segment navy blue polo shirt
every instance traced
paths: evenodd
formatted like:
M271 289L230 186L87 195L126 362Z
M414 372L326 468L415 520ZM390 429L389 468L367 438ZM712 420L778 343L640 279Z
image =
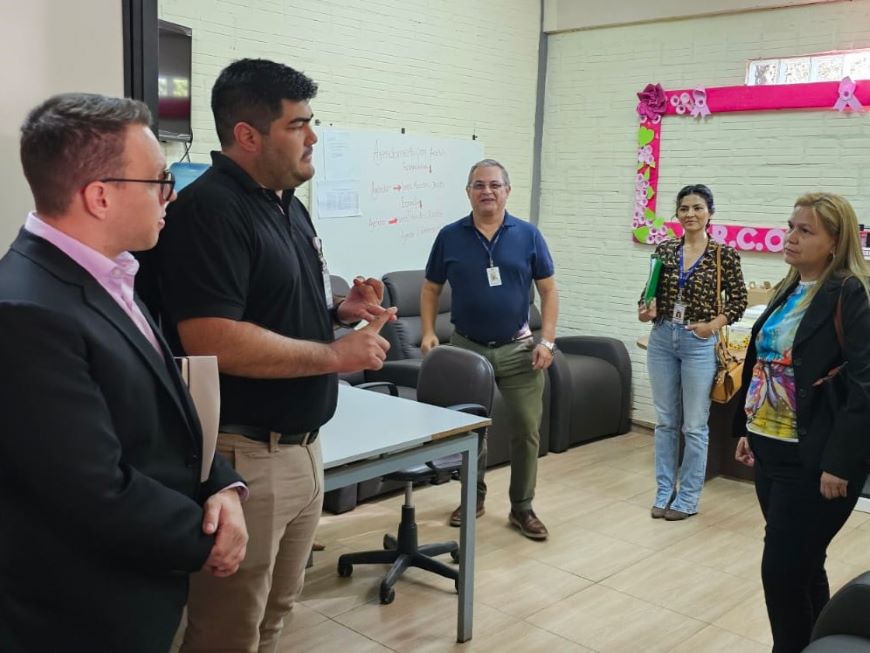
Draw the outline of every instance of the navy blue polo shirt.
M425 273L427 281L439 284L449 281L452 293L451 320L459 333L479 342L508 341L529 321L529 294L532 281L551 277L554 273L554 264L541 232L533 225L506 213L503 225L490 242L474 227L471 214L441 229L432 247ZM502 285L491 287L486 273L490 263L490 250L494 265L499 268Z

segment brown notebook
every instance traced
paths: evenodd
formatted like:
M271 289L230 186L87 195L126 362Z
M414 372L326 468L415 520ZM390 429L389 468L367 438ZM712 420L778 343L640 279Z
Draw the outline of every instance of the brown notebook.
M220 389L217 360L216 356L190 356L175 358L182 377L189 390L200 421L203 436L202 449L201 482L205 482L209 476L215 452L219 425L220 407Z

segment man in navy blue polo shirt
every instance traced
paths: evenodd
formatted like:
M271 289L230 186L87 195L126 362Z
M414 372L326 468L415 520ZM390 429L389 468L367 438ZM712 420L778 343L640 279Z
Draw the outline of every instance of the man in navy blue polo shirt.
M439 298L444 283L449 280L452 291L451 319L456 329L450 343L476 352L487 358L493 366L497 384L510 412L513 431L511 440L510 523L530 539L547 539L548 531L532 509L536 480L544 379L543 372L552 363L558 307L553 261L543 237L536 227L507 213L506 204L511 189L507 170L495 160L485 158L471 168L466 189L472 208L471 214L443 228L437 236L430 255L421 292L421 314L423 325L422 350L424 354L440 343L434 331ZM534 342L529 326L529 292L533 280L541 300L542 327L539 342ZM477 516L484 514L486 451L484 441L478 461ZM449 518L452 526L462 523L458 507Z

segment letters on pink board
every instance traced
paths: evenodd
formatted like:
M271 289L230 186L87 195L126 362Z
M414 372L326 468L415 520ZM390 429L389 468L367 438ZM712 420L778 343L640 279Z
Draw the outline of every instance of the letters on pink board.
M765 252L782 252L786 232L785 228L774 228L733 225L715 224L710 227L710 234L714 241L728 245L739 250ZM678 222L667 222L666 225L672 230L674 235L678 237L682 236L682 229Z

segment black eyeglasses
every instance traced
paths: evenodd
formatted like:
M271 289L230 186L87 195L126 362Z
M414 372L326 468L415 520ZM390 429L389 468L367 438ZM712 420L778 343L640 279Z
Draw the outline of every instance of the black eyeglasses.
M106 178L98 180L103 183L114 182L123 182L140 183L157 184L161 184L161 201L168 202L172 196L176 180L170 171L164 171L161 179L142 179L120 178Z

